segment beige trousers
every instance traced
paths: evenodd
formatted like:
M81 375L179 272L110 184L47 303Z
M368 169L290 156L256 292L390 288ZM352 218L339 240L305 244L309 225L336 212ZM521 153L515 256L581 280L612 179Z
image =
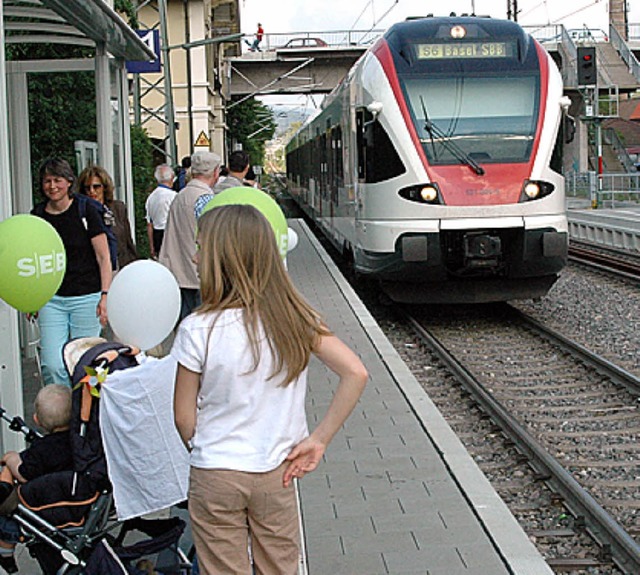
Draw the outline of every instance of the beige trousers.
M203 575L297 575L298 569L300 539L297 502L293 485L285 489L281 483L286 463L267 473L252 473L227 470L191 468L188 504L194 541L200 570ZM253 561L253 572L250 553Z

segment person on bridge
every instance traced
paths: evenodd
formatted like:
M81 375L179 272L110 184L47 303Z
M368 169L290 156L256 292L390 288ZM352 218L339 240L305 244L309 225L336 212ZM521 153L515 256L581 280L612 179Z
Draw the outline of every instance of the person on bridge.
M264 31L260 22L257 25L257 32L256 32L254 41L250 46L250 51L261 51L259 45L261 42L263 38Z

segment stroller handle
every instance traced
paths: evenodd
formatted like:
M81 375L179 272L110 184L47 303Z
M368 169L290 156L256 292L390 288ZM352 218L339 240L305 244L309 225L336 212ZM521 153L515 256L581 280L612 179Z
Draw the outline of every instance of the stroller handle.
M23 433L27 442L31 442L38 437L42 437L42 434L28 426L21 417L17 416L9 417L4 408L0 407L0 417L9 423L9 428L10 430Z

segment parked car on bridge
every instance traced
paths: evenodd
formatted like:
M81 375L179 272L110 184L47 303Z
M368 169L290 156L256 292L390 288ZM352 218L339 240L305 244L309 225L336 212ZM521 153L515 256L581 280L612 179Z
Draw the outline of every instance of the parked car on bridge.
M286 44L278 49L290 49L311 48L328 47L328 43L320 38L314 37L301 37L299 38L293 38L289 40Z

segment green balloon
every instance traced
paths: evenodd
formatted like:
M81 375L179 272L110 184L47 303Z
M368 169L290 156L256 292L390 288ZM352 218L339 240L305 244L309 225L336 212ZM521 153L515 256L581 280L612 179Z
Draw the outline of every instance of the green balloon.
M283 259L286 257L288 246L288 227L286 219L281 209L275 200L265 192L251 187L233 187L222 191L214 196L205 206L202 212L203 214L213 208L226 205L251 205L257 209L266 217L273 229L275 234L280 254Z
M22 214L10 217L0 223L0 297L8 304L20 311L30 313L38 311L57 291L62 283L66 268L66 253L62 240L54 227L43 219L35 216Z

